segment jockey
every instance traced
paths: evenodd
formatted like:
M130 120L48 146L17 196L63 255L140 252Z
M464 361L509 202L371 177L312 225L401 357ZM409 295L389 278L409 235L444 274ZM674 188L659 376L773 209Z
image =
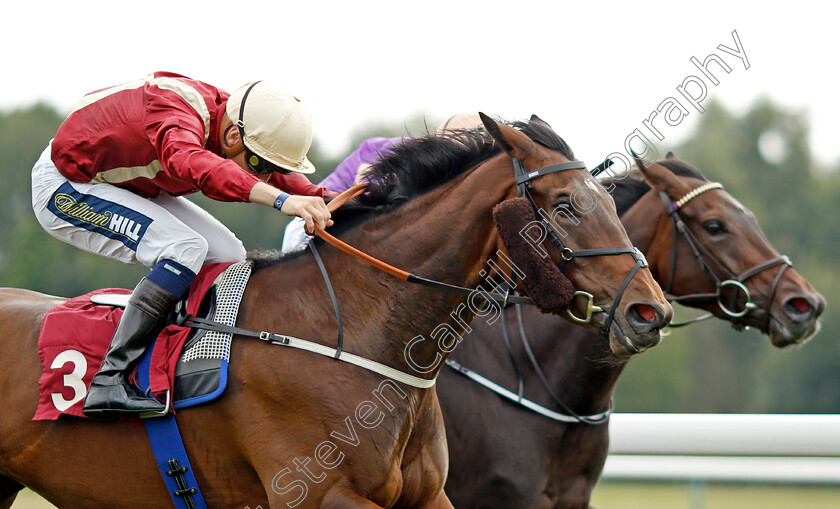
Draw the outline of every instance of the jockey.
M136 81L87 94L60 127L32 170L33 208L41 225L53 236L82 249L127 263L143 264L152 270L135 288L97 374L93 378L84 405L84 414L97 417L165 410L162 402L144 395L126 379L132 367L162 325L162 319L186 292L204 263L243 261L246 255L241 240L207 212L182 196L199 191L214 200L259 203L301 218L307 231L333 224L323 198L332 194L323 187L314 185L303 175L316 171L306 156L312 140L311 113L292 92L278 85L260 81L243 86L232 94L178 74L158 72Z
M360 146L339 164L333 172L318 184L333 192L340 193L361 182L365 181L365 173L368 168L393 152L392 148L403 142L406 138L399 137L391 138L374 137L363 141ZM285 254L303 249L311 236L303 221L296 217L286 227L281 251ZM437 127L435 134L439 136L452 131L463 129L474 129L482 125L481 119L476 112L455 114Z

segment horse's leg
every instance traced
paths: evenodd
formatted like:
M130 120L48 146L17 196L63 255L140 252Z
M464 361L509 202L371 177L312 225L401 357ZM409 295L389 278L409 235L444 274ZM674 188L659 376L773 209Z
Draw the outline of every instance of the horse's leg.
M7 477L0 475L0 509L9 509L12 505L19 491L25 487L23 485Z
M453 505L443 490L441 490L437 498L433 501L421 507L420 509L454 509Z
M448 451L442 414L436 393L427 394L430 403L423 406L424 410L419 413L410 439L406 447L403 458L402 473L403 479L402 496L396 507L404 507L414 509L453 509L453 505L444 491L444 487L448 469Z
M362 497L356 493L353 489L340 485L334 485L325 495L320 507L320 509L384 509L382 506L378 505L370 500Z

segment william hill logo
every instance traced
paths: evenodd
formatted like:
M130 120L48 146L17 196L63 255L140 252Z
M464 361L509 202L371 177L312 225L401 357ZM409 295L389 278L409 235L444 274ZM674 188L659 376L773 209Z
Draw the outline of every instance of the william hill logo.
M113 238L119 236L124 237L123 242L127 244L130 238L131 243L137 243L145 229L146 225L110 210L97 210L86 201L77 201L77 197L61 192L56 192L53 197L54 212L58 215L63 217L69 221L93 231L97 231ZM116 207L124 208L110 202L101 200L95 205L104 204L109 204ZM147 217L134 213L137 215L148 221ZM124 210L131 212L128 208Z

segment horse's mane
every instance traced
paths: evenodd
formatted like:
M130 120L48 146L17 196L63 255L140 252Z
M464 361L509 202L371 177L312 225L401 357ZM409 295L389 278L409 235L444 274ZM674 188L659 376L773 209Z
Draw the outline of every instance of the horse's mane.
M482 128L453 130L444 135L433 135L406 139L396 146L391 148L391 152L367 170L367 179L371 182L366 193L336 212L333 218L337 224L347 224L346 217L356 215L360 212L377 215L391 211L405 203L449 181L499 153L500 149L490 135ZM543 122L511 122L507 124L521 131L536 142L560 153L570 160L575 158L568 144Z
M430 135L406 139L391 148L389 153L366 171L366 178L370 183L365 193L347 204L333 214L333 218L340 230L345 228L353 219L361 214L368 216L380 215L393 210L407 202L451 180L499 152L492 138L482 129L461 129L445 135Z
M482 127L472 129L460 129L451 131L444 135L431 135L405 139L394 147L389 148L388 154L366 171L366 176L370 183L367 191L332 214L335 225L329 232L338 235L372 218L394 210L409 201L434 189L501 152L494 140ZM536 142L550 149L558 151L570 160L574 160L574 155L567 143L546 124L540 121L522 122L504 122L519 130ZM255 262L255 268L291 258L296 255L280 257L274 252L249 254Z
M604 180L604 185L614 184L615 188L612 192L613 197L619 217L629 210L644 194L648 192L651 188L643 178L638 170L633 170L625 176L621 178L612 178ZM676 175L695 178L707 182L708 180L697 168L685 162L673 157L667 158L656 162Z

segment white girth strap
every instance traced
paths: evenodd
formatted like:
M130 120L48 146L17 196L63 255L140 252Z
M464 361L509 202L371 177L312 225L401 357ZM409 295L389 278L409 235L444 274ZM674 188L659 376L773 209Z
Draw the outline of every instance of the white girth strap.
M425 379L408 374L375 361L361 357L343 350L338 360L352 364L382 375L410 386L423 389L428 389L435 385L436 378L430 379ZM336 349L327 346L290 336L282 335L277 335L282 341L271 341L271 344L290 347L308 351L314 353L335 359Z

